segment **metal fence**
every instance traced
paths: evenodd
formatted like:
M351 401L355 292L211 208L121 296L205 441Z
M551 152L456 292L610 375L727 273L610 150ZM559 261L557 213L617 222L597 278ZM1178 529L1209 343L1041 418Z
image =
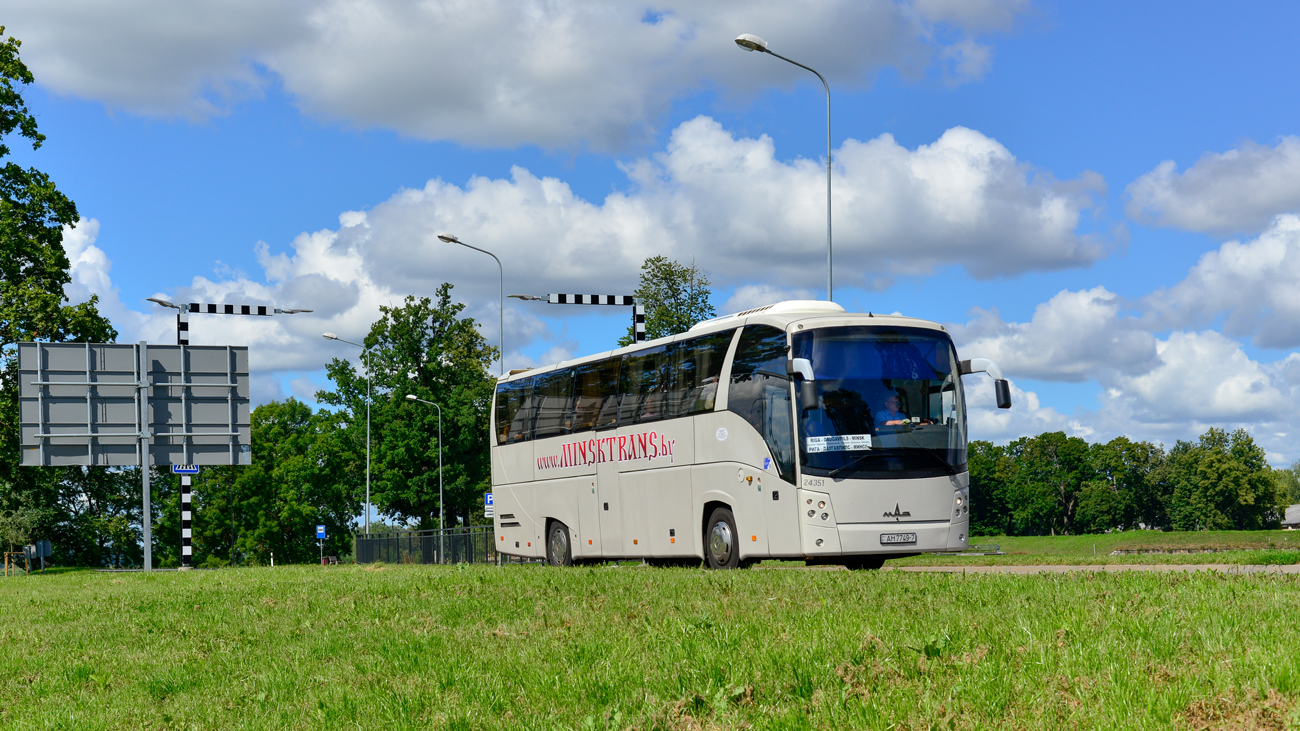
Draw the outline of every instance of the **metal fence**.
M498 554L493 544L495 534L492 526L438 530L398 532L379 534L359 534L355 536L355 554L358 565L379 562L401 564L473 563L478 564L494 564L513 559Z

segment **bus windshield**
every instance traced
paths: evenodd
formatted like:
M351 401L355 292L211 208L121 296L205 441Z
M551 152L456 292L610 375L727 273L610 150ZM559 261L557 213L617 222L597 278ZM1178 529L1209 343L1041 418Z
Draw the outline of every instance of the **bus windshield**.
M817 395L817 404L798 403L799 455L804 475L865 479L882 479L952 475L966 469L966 414L955 351L946 333L925 328L853 326L807 330L793 335L793 357L807 359L812 363Z

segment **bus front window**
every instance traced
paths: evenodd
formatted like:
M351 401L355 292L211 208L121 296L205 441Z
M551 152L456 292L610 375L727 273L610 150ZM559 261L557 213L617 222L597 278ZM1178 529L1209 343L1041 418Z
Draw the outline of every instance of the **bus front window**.
M818 400L816 404L798 403L799 454L804 475L875 479L953 475L966 469L966 426L958 363L949 337L941 331L920 328L857 326L815 329L793 335L793 357L806 358L812 363Z

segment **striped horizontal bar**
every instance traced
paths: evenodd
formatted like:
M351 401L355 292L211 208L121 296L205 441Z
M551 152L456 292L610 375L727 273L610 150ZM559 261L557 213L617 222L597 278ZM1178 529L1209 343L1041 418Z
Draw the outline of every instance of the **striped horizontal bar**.
M548 302L552 304L574 304L597 305L631 306L635 304L636 300L635 296L629 295L566 294L553 294L548 294Z
M269 316L273 314L274 308L267 306L239 305L202 303L189 303L187 312L213 314L232 314L262 316Z

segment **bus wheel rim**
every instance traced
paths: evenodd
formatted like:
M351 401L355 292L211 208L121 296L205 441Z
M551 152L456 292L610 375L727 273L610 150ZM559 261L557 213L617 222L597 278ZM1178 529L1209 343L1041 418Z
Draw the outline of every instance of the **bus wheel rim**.
M565 548L565 537L561 529L557 528L552 530L550 540L550 544L553 562L557 564L563 563Z
M733 539L730 527L724 520L715 523L710 533L710 550L716 563L725 564L729 562L733 548Z

